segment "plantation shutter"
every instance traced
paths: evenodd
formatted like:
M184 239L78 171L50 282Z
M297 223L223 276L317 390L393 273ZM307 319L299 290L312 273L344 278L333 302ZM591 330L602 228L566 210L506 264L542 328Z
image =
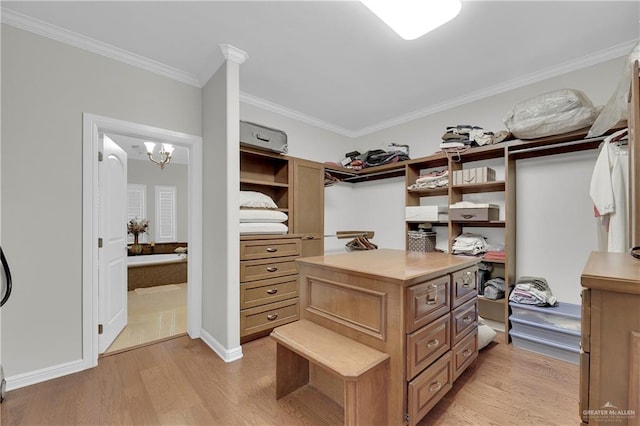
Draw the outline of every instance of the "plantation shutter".
M176 231L176 186L156 186L155 189L156 221L156 242L177 242Z
M146 185L140 184L128 184L128 214L127 221L134 219L140 220L146 218ZM147 242L147 235L142 233L139 237L141 242ZM129 234L127 238L128 243L133 243L134 239L133 235Z

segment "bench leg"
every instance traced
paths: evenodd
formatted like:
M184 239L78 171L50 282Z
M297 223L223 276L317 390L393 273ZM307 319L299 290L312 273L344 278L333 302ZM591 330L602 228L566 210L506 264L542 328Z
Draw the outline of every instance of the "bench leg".
M345 381L344 386L344 405L345 425L386 425L390 423L387 414L387 394L388 360L372 370L359 377L356 381Z
M276 352L276 400L285 396L308 383L309 379L309 361L278 343Z

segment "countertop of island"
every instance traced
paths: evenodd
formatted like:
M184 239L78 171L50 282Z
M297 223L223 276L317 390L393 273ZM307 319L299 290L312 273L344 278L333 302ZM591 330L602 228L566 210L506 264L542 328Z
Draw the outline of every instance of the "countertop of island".
M589 257L581 275L581 283L583 287L601 290L635 294L640 294L640 259L635 259L628 253L592 252Z
M296 260L303 269L307 266L333 271L345 273L393 282L405 286L412 285L441 276L445 274L472 266L480 262L480 258L468 256L459 256L436 252L428 252L428 253L389 249L379 249L377 250L357 251L320 256L301 258Z

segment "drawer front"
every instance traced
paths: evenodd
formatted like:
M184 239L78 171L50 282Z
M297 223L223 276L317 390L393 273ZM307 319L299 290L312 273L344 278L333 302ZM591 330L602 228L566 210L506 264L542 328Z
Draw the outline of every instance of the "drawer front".
M298 275L291 275L289 276L281 277L250 282L241 284L240 289L240 309L246 309L267 304L297 297L298 295Z
M298 273L297 266L295 262L295 258L277 258L275 259L267 259L251 261L244 261L240 262L240 281L245 282L271 278L296 274Z
M478 356L478 338L477 329L454 346L453 354L454 362L454 379L455 381Z
M432 363L451 348L450 315L445 315L430 324L407 336L407 377L412 378Z
M409 424L414 425L418 423L451 388L453 375L452 368L452 361L451 350L444 355L430 367L413 380L408 383L408 402Z
M472 267L453 273L452 286L452 308L454 308L469 300L477 295L477 267Z
M241 337L246 336L273 328L299 319L299 300L296 298L258 307L244 310L240 312L240 317Z
M463 337L473 330L477 331L478 325L477 300L474 299L459 307L451 312L452 335L451 340L453 345L457 344Z
M292 256L299 256L301 252L301 244L300 239L275 239L271 240L252 240L240 241L240 260L252 260Z
M406 293L406 304L407 308L406 317L406 331L410 333L427 324L439 317L450 311L450 275L445 276L407 288Z

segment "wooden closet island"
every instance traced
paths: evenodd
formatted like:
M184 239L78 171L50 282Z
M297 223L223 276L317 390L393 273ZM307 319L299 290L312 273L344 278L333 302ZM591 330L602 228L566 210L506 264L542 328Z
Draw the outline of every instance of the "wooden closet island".
M386 417L378 420L378 424L416 424L451 388L454 381L477 357L477 290L476 279L478 258L455 256L442 253L421 253L381 249L296 259L299 270L300 318L340 335L340 340L345 337L388 355L388 369L381 387L368 391L379 404L386 405ZM358 424L357 418L349 417L350 407L345 407L346 393L343 381L335 373L322 368L324 360L313 359L313 353L309 359L308 382L341 405L345 412L345 424ZM298 355L312 352L297 351L295 345L282 348L283 352L293 348ZM286 364L277 366L284 372ZM277 327L273 335L277 339Z

